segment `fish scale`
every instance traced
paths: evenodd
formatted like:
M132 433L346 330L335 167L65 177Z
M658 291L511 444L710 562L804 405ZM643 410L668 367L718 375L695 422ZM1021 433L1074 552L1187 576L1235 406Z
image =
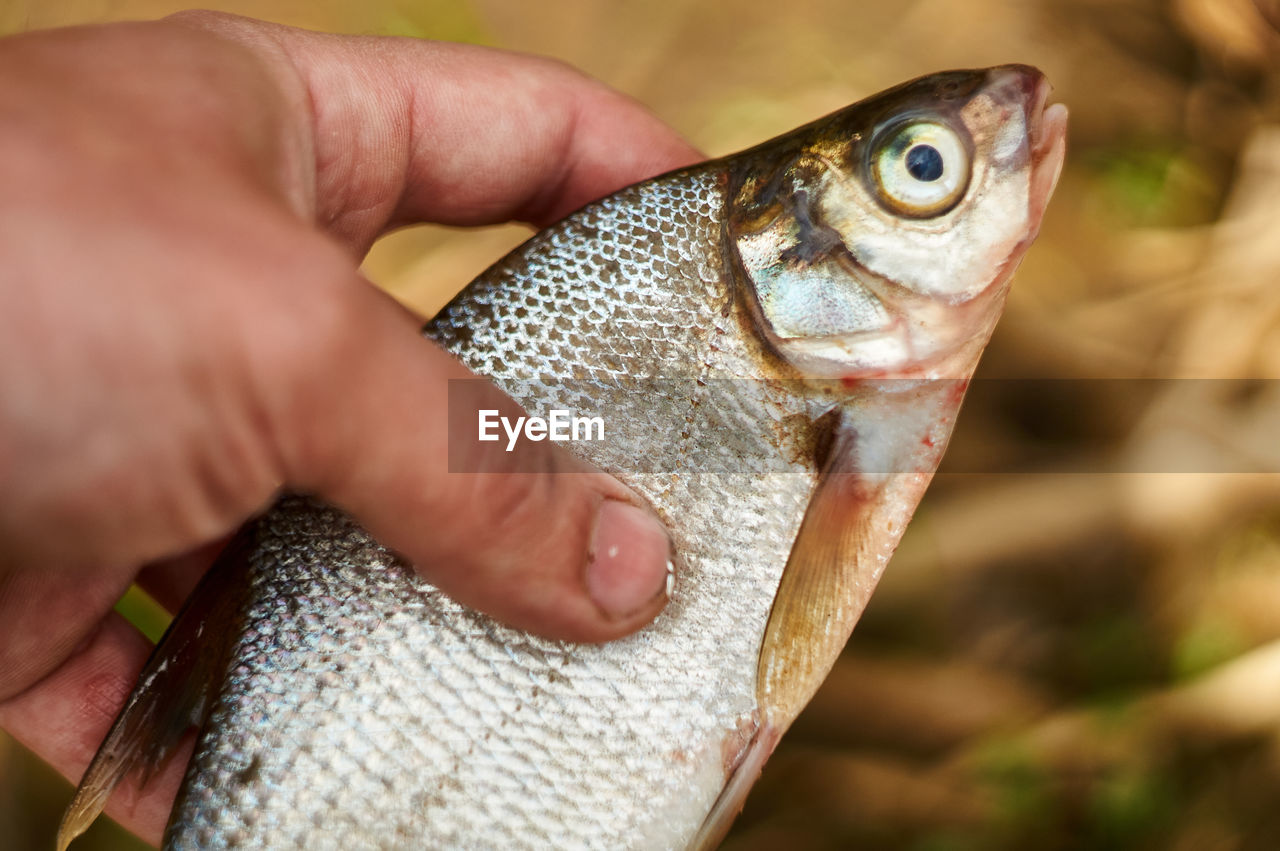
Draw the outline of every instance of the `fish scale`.
M205 727L167 840L170 847L230 847L246 836L271 847L318 847L334 832L333 812L354 812L395 827L407 847L670 848L695 830L724 784L723 744L755 710L754 673L765 620L816 474L811 463L794 465L799 475L743 470L733 475L735 500L707 499L728 492L716 474L627 474L629 458L653 452L652 398L625 402L637 376L753 376L758 353L734 334L723 312L730 298L719 255L723 182L715 172L651 183L587 208L549 238L537 238L481 279L432 323L427 331L476 371L490 376L531 410L546 410L564 388L556 382L521 380L573 376L617 404L608 444L581 444L590 459L614 470L669 520L680 561L680 587L666 612L638 635L604 645L563 644L513 631L450 601L332 509L298 499L278 507L260 528L246 638L235 652L234 674ZM269 790L299 772L316 780L307 794L275 799ZM366 708L351 705L366 682L379 682L380 701ZM692 421L696 383L683 380L690 393L670 418ZM666 449L668 469L685 469L684 446L677 440ZM764 568L744 573L734 553L754 551ZM331 542L335 526L350 532ZM238 780L252 766L253 782Z

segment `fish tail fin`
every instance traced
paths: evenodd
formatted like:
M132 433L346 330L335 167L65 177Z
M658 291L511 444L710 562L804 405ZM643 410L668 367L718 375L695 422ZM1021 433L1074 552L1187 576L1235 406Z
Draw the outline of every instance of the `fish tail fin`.
M203 725L232 650L234 631L226 628L241 608L247 586L244 575L249 568L248 551L255 537L254 524L246 525L232 540L195 589L156 646L139 675L138 681L89 765L58 827L56 851L63 851L93 824L119 782L132 771L140 770L140 785L145 785L167 761L189 728Z

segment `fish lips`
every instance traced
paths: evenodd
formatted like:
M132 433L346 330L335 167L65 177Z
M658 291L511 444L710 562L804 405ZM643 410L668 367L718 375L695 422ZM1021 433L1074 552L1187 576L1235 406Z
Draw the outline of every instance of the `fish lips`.
M1045 105L1053 87L1042 76L1038 83L1035 98L1028 108L1030 147L1033 166L1030 193L1031 214L1034 227L1031 238L1037 233L1046 207L1059 179L1065 160L1068 111L1065 105L1058 103Z

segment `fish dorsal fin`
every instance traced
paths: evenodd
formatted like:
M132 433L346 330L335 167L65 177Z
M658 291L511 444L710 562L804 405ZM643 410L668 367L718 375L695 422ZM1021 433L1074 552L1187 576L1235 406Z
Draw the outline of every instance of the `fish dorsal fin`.
M238 616L247 586L248 553L255 537L252 524L240 531L205 575L160 640L139 675L138 684L122 708L82 778L60 824L57 837L57 851L65 851L70 843L90 826L104 808L113 790L128 773L140 768L140 784L145 785L164 764L189 728L203 725L226 668L236 631L227 627Z

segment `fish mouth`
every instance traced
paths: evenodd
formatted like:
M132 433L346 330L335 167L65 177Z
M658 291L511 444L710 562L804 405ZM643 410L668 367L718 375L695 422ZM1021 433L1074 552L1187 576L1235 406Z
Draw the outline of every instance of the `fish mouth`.
M1030 227L1027 243L1036 236L1044 211L1056 185L1064 163L1066 144L1067 108L1062 104L1047 104L1053 88L1041 70L1029 65L1011 64L990 69L986 88L998 102L1024 110L1025 152L1031 167L1028 214Z
M1065 158L1068 109L1062 104L1045 105L1053 88L1044 76L1036 72L1034 88L1026 106L1029 151L1032 165L1029 198L1029 214L1034 227L1030 235L1033 239L1038 230L1045 209L1060 176Z

